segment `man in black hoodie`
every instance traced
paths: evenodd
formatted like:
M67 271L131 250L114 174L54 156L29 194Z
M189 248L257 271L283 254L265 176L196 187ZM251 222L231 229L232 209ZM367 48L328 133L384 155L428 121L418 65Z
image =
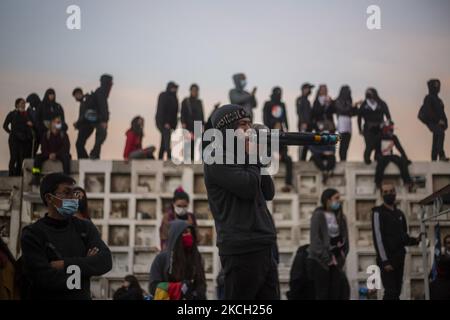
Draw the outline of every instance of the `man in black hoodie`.
M194 136L194 124L196 121L199 122L203 130L204 122L204 118L203 105L202 100L198 99L199 93L199 88L197 84L192 84L190 88L190 96L186 98L182 101L181 108L181 119L182 127L190 132L191 136L191 152L190 156L191 160L194 160L195 152L195 145L198 140L201 139L201 136Z
M438 95L440 91L441 84L438 79L433 79L428 81L427 85L428 85L429 94L424 99L423 106L420 111L419 117L427 126L429 130L433 133L432 152L432 161L436 161L438 158L442 161L449 161L445 154L444 147L445 132L448 127L448 123L444 108L444 104Z
M34 157L36 153L39 148L40 142L41 136L40 138L38 127L39 129L39 121L40 109L41 101L39 97L36 93L32 93L26 98L26 102L29 103L29 107L27 108L27 112L30 119L33 125L33 134L34 132L33 141L34 139L33 144L32 156Z
M206 158L204 167L205 183L207 191L209 204L215 221L218 247L225 279L225 299L245 299L249 300L260 299L266 300L273 299L279 299L279 292L276 256L276 231L272 217L265 202L272 200L274 196L274 186L271 176L261 174L259 166L250 164L230 164L208 163ZM245 132L250 129L251 123L250 117L243 107L236 105L225 105L215 111L212 116L212 121L214 128L221 131L224 137L227 128L234 132L239 129ZM225 158L236 160L237 156L234 149L228 146L222 141L217 141ZM246 153L248 157L251 148L247 139Z
M255 86L251 93L244 90L247 84L246 75L242 73L238 73L233 75L233 81L235 86L236 87L230 90L229 95L230 103L242 106L250 116L250 119L253 119L253 109L257 107L257 102L255 96L257 88Z
M383 205L372 208L372 225L373 237L377 258L377 263L381 271L381 279L385 290L383 300L398 300L401 293L404 269L405 251L405 246L411 246L418 245L421 237L413 238L408 235L408 231L406 219L404 213L396 207L396 193L395 186L391 183L386 182L381 185L381 194L383 198Z
M288 131L288 125L286 109L285 103L281 101L282 97L282 89L279 87L275 87L272 91L270 98L270 100L265 103L263 110L263 120L264 124L270 129L277 129L284 132ZM280 154L281 161L285 163L286 167L285 185L282 190L284 192L290 192L292 189L292 160L288 153L288 149L286 145L281 145L279 150Z
M100 159L101 147L106 139L107 135L107 130L110 112L109 114L108 98L113 84L113 78L110 74L105 74L100 77L100 87L95 90L94 94L93 101L97 115L97 120L95 123L95 130L96 130L94 147L90 153L90 159Z
M177 124L177 120L179 105L177 95L178 85L174 82L169 82L165 91L161 93L158 98L157 110L155 118L157 127L161 134L161 141L158 159L163 160L165 151L167 154L167 159L171 160L171 135L172 131L176 128Z
M23 298L30 299L57 300L91 300L90 285L90 276L99 276L111 270L112 266L111 252L102 240L96 227L88 220L84 220L74 217L78 207L78 201L74 196L74 189L75 181L69 176L59 173L53 173L44 177L40 187L40 194L43 204L47 207L48 213L36 222L23 229L21 241L23 265L26 277L30 282L29 296ZM79 287L71 287L78 281L72 281L78 274L71 271L77 267L80 271Z
M311 104L308 98L314 85L308 83L304 83L301 88L301 96L297 98L296 102L296 106L298 118L298 128L299 132L310 132L312 129L312 109ZM302 162L306 160L308 148L305 146L300 148L300 152L299 157Z

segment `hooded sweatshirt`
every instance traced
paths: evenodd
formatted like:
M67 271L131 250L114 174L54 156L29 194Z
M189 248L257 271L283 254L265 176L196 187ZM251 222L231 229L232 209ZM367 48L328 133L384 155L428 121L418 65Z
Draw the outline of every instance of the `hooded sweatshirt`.
M173 253L178 239L190 225L185 220L175 220L170 223L167 247L156 256L151 266L149 280L149 293L153 295L155 294L156 289L161 282L168 282L169 286L168 290L173 290L169 287L174 287L178 284L169 282L169 277L173 270ZM194 289L196 292L198 299L206 299L206 288L202 285ZM189 280L188 278L183 280Z
M204 122L204 117L202 100L192 97L187 97L182 101L181 112L181 122L186 125L186 129L191 132L194 132L194 121L199 121L203 126Z
M285 104L281 100L281 90L275 87L271 95L271 99L265 103L263 110L263 121L266 126L270 129L274 129L278 123L281 127L278 129L288 130L288 126L286 110Z
M40 121L40 132L44 133L49 129L50 123L54 116L58 116L61 117L62 125L62 130L66 131L68 127L65 120L64 110L60 104L56 102L56 95L54 89L48 89L45 93L44 97L39 109L40 115L39 117ZM49 95L51 94L55 95L55 99L52 101L49 100Z
M27 112L35 128L39 125L39 113L40 109L41 101L39 97L36 93L32 93L26 98L26 102L30 104L27 110Z
M99 123L105 122L109 122L109 110L108 99L112 85L112 76L108 75L102 75L100 82L101 84L99 88L94 92L95 104L97 112L97 118Z
M253 119L253 113L252 109L257 107L257 102L255 97L248 92L244 90L240 81L240 80L243 75L241 72L237 74L233 75L233 80L235 87L234 89L231 89L229 93L230 103L242 106Z
M157 127L161 132L167 122L170 125L171 129L175 129L177 125L177 119L179 107L178 99L176 93L170 90L178 86L174 83L170 81L167 86L166 91L160 93L158 100L157 110L155 118Z
M435 86L435 82L438 80L431 80L427 82L429 93L424 99L424 104L428 126L432 126L438 124L440 120L444 121L444 128L447 129L448 127L448 121L445 113L443 101L439 98L438 94L440 88Z

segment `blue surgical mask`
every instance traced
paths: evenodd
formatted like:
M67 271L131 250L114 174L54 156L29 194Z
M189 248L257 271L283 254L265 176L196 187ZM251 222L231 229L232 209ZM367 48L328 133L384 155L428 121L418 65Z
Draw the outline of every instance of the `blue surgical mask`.
M240 80L241 87L244 88L246 86L247 82L247 81L243 79L244 80Z
M341 207L341 203L337 201L336 202L332 202L330 205L331 210L336 211L340 209Z
M79 204L79 200L77 199L60 199L56 197L54 196L55 198L59 199L62 203L61 207L56 207L56 210L63 216L71 216L75 214L78 210Z

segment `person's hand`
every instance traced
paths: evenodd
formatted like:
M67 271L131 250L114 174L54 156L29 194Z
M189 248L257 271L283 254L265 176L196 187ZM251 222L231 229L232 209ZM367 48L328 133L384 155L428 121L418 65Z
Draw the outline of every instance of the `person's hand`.
M391 272L395 270L394 269L392 265L389 264L384 266L384 270L387 272Z
M257 87L254 87L251 93L253 96L255 95L257 91Z
M32 125L34 124L30 121L26 121L28 122L26 124L30 127L34 126Z
M107 125L108 127L107 122L103 122L101 123L100 124L103 129L107 129Z
M54 153L50 153L49 155L49 159L52 160L56 160L56 154Z
M51 267L57 270L63 270L64 268L64 261L62 260L54 260L56 261L51 261L50 263Z
M165 130L166 129L171 129L170 124L166 123L164 125Z
M99 251L100 250L96 247L89 249L87 253L88 258L89 257L92 256L95 256Z

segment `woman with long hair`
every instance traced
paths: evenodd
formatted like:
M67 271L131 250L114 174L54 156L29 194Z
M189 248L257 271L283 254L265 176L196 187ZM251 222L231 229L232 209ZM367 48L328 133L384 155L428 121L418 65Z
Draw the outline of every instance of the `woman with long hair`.
M127 275L124 279L124 281L121 287L114 293L113 300L144 300L144 292L139 283L137 278L135 276L131 275Z
M195 227L182 220L175 220L170 223L167 248L158 254L152 264L150 272L149 293L153 296L155 300L202 300L206 299L206 284L203 260L197 246Z
M143 131L144 127L144 120L141 116L137 116L132 119L130 128L126 131L126 142L124 151L123 156L125 160L134 159L154 159L154 155L155 147L153 146L143 149L142 146L142 140L144 135Z

